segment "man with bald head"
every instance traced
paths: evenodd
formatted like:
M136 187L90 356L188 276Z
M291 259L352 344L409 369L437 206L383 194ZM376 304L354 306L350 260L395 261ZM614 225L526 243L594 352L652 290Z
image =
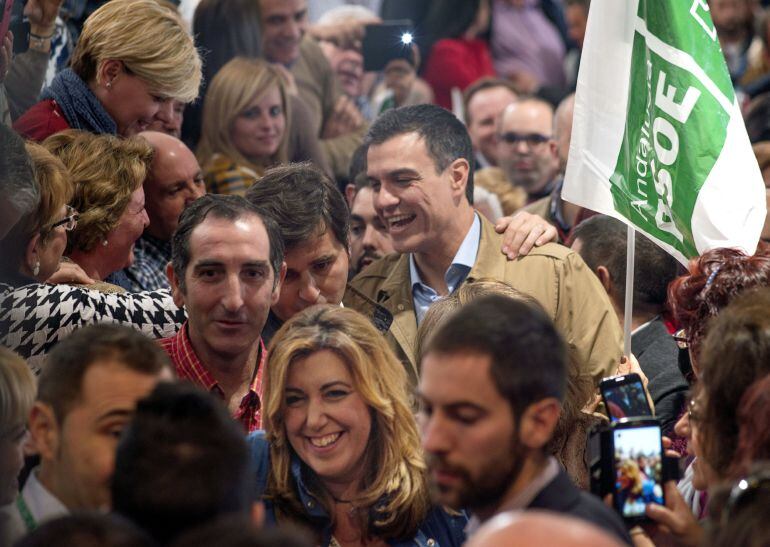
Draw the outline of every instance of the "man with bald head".
M134 251L135 259L133 265L125 270L131 286L131 291L144 291L170 288L166 272L166 266L171 259L171 238L178 225L179 216L187 206L205 193L205 186L201 169L193 153L182 141L168 134L152 131L140 133L152 146L155 152L150 172L144 183L146 207L150 222L140 239L136 242Z
M577 205L562 200L561 193L571 140L572 124L574 109L574 94L570 94L560 102L555 112L553 120L553 138L555 151L558 162L558 171L552 191L546 196L528 205L524 210L530 213L538 215L556 227L559 235L559 242L564 243L568 241L573 228L590 215L590 212Z
M514 511L501 513L480 527L465 544L469 547L496 547L502 545L509 547L526 547L532 545L558 545L562 547L619 547L623 544L616 538L588 522L553 512L528 510L530 511Z
M548 195L554 188L559 167L555 141L552 134L553 128L553 109L549 103L537 98L523 98L512 103L505 108L501 117L498 134L498 162L511 183L524 189L527 193L529 203Z

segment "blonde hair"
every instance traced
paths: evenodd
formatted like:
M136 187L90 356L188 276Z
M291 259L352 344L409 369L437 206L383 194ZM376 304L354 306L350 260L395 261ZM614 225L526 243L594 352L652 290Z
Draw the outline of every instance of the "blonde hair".
M6 347L0 346L0 437L7 435L15 428L26 423L31 409L35 400L37 388L35 379L24 359Z
M60 209L71 201L74 189L69 173L62 162L39 144L26 142L25 149L30 158L36 189L40 199L36 208L21 217L8 234L0 243L0 255L3 259L0 269L0 274L7 275L18 271L26 253L27 245L35 234L40 233L42 245L48 242L52 232L50 226L59 220Z
M285 387L290 365L297 360L324 349L332 350L346 364L353 379L355 389L371 410L372 428L365 456L363 494L356 500L362 533L383 539L406 537L414 533L427 514L430 504L425 473L426 469L416 423L411 409L406 371L390 349L382 336L365 317L351 309L334 306L316 306L304 310L287 321L275 335L270 345L268 363L265 370L265 428L270 447L272 472L268 479L267 494L273 501L280 513L301 521L306 512L296 492L291 471L291 462L294 451L288 441L285 426ZM315 485L314 494L332 515L333 500L316 479L308 482Z
M41 200L37 210L30 214L26 224L29 235L40 231L44 237L49 235L51 231L46 228L59 220L58 216L63 205L69 204L72 199L74 190L70 175L65 165L55 156L38 143L28 142L24 146L32 161L34 175L39 187Z
M49 136L42 145L58 157L68 169L74 184L74 196L72 204L80 216L77 227L69 233L67 252L76 249L88 253L115 228L129 203L132 193L141 187L150 169L154 151L150 144L140 137L120 138L110 135L98 135L76 130L68 130Z
M198 96L201 79L201 60L192 38L187 31L179 14L154 0L110 0L90 15L87 19L72 55L71 67L86 83L99 78L99 68L106 60L120 60L129 73L136 75L147 84L152 94L185 102L191 102Z
M205 172L215 153L223 154L236 163L252 169L260 176L268 167L288 161L289 107L285 82L279 71L263 60L240 57L236 57L224 65L217 73L209 85L204 102L202 121L201 139L197 149L198 159ZM258 163L240 153L232 143L231 132L235 120L252 101L260 98L274 86L278 87L281 97L283 111L286 122L281 142L275 154L265 160Z

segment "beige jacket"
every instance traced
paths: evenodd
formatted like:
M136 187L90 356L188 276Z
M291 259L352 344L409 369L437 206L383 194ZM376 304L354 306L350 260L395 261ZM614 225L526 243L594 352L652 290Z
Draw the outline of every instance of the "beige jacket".
M595 276L576 253L560 245L548 244L535 249L527 256L510 261L501 252L502 236L496 233L493 225L481 216L481 236L476 262L464 282L469 283L483 279L491 279L503 282L537 299L551 317L578 359L585 374L590 374L597 385L601 378L614 374L622 353L622 334L617 317L606 293ZM372 317L372 310L379 307L377 321L382 326L382 316L390 314L387 338L391 346L406 365L412 381L417 382L419 367L415 357L417 326L411 289L408 255L391 254L372 264L352 280L345 295L344 304Z

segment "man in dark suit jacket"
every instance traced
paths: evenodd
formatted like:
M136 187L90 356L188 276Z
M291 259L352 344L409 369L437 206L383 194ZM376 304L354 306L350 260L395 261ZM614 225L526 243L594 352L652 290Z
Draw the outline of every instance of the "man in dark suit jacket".
M571 515L592 523L630 545L630 538L620 517L594 496L577 488L553 456L545 452L561 414L561 403L565 395L568 363L566 345L549 318L538 304L499 295L480 297L454 313L428 335L418 393L421 404L422 443L427 455L437 503L459 509L469 509L473 515L468 532L498 513L509 510L544 509Z
M683 411L689 387L678 366L678 347L669 332L662 317L665 308L668 284L677 276L679 266L675 259L641 234L637 234L635 242L635 266L632 326L632 350L649 382L647 386L655 406L655 416L660 419L663 435L671 435L676 422ZM596 275L607 292L622 325L624 318L624 309L626 266L626 226L618 220L602 215L597 215L580 223L574 230L572 236L572 248L577 252Z

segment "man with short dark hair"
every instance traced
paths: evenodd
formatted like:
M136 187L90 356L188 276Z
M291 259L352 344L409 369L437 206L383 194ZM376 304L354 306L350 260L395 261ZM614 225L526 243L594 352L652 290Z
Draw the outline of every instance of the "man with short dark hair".
M676 278L679 272L679 266L676 260L642 234L638 233L635 240L632 330L632 350L649 382L648 387L654 403L656 416L660 419L663 433L670 434L684 407L689 387L678 366L678 347L667 329L663 315L666 309L668 284ZM580 254L588 266L597 276L609 296L622 326L624 320L626 283L626 250L627 226L616 219L601 214L584 221L576 227L573 234L572 249Z
M159 386L145 398L138 402L134 417L118 445L112 487L113 511L128 518L151 534L156 540L165 545L181 533L224 515L237 514L258 516L257 502L251 498L251 465L249 451L241 429L230 418L225 408L215 399L191 385L171 384Z
M150 170L143 186L145 194L146 209L150 222L143 234L135 243L133 264L125 270L131 291L147 291L170 288L165 269L171 258L171 239L179 221L182 211L194 201L206 193L202 171L192 151L179 139L163 133L150 131L139 134L151 144L155 152Z
M469 86L465 91L463 97L465 116L465 122L469 132L475 153L476 169L498 166L497 145L497 127L500 116L507 106L517 99L518 95L510 81L496 78L483 78Z
M510 262L500 251L501 239L493 225L474 212L471 202L473 193L472 148L466 128L450 113L431 104L402 108L385 113L373 124L368 135L367 174L372 183L375 210L388 228L396 252L372 264L352 281L344 304L366 313L375 308L379 317L389 316L388 340L415 379L418 375L415 350L417 326L431 303L466 283L486 278L506 283L538 300L576 351L582 372L598 380L614 371L620 358L621 331L606 294L577 254L555 244L546 244L531 251L529 255Z
M78 510L107 511L111 503L109 485L113 472L115 451L118 438L132 416L137 401L151 391L159 381L173 379L168 359L156 343L132 328L108 324L101 324L81 328L57 344L49 354L40 377L37 400L30 414L29 430L42 462L30 475L14 507L9 525L16 539L30 531L43 521Z
M542 509L568 514L591 522L631 543L622 520L598 499L578 489L553 457L546 454L545 447L552 436L560 414L567 381L567 347L548 316L535 305L495 294L473 301L450 316L430 338L423 358L419 392L423 445L427 454L436 502L457 509L468 508L475 516L469 525L471 530L498 513L509 510Z
M275 223L242 197L209 194L197 200L183 212L172 241L172 261L166 269L175 303L187 311L188 318L177 335L159 341L174 364L178 377L190 380L223 399L234 417L248 432L261 428L262 377L266 360L266 352L260 336L270 307L277 299L284 273L282 238Z
M309 163L280 166L267 171L261 180L247 191L246 198L266 217L272 218L277 225L285 246L286 275L277 298L273 304L262 335L268 341L284 322L303 309L316 304L339 304L342 300L347 281L349 260L349 212L343 196L324 172Z
M381 219L377 215L373 203L373 193L370 181L365 175L356 178L352 195L350 210L350 270L352 275L357 274L376 260L394 251L391 238Z

